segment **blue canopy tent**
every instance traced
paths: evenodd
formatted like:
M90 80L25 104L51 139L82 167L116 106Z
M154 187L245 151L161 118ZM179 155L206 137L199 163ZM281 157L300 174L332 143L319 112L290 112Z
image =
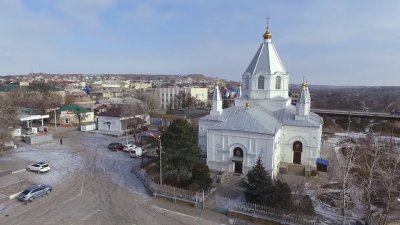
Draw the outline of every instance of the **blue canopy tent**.
M327 169L329 165L329 161L325 159L322 158L318 158L316 162L317 166L317 171L323 172L327 172Z

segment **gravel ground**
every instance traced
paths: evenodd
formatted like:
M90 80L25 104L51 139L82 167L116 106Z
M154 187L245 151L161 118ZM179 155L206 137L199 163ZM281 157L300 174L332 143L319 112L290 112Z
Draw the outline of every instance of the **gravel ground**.
M63 134L64 145L60 145L56 142L36 147L23 146L13 153L0 159L0 163L14 163L20 167L24 168L28 162L43 161L49 162L52 168L49 173L38 174L25 171L17 174L21 177L35 183L44 183L54 185L54 190L50 195L42 198L36 199L31 203L26 204L13 200L9 200L0 206L0 224L50 224L142 224L174 224L229 224L230 220L225 216L209 211L200 210L151 198L147 193L140 182L129 171L135 163L141 163L140 159L130 158L126 153L109 151L106 146L111 142L125 140L91 133L70 132Z

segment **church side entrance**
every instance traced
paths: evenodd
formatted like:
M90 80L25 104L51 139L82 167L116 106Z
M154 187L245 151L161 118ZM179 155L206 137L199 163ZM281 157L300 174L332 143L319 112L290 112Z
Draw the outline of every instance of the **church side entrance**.
M293 163L296 164L301 164L301 159L302 147L302 143L299 141L297 141L293 143Z
M241 175L243 168L243 150L240 148L238 147L233 150L233 156L232 160L234 163L234 172L236 173L240 173Z

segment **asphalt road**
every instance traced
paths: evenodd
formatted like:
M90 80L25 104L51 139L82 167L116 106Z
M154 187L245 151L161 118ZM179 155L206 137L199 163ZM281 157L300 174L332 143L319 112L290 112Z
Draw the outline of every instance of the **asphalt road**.
M142 185L130 171L134 163L141 163L141 159L133 159L123 152L110 152L106 147L114 138L93 134L82 134L78 132L72 132L63 135L64 145L70 145L71 156L78 157L82 164L67 174L63 174L59 181L55 183L53 192L49 195L35 200L30 203L24 203L13 200L8 201L5 208L0 214L0 224L17 224L21 225L28 224L52 225L59 224L108 224L161 224L165 225L190 224L230 224L228 218L220 214L207 211L197 210L187 206L182 208L182 205L170 203L166 200L155 200L147 194Z

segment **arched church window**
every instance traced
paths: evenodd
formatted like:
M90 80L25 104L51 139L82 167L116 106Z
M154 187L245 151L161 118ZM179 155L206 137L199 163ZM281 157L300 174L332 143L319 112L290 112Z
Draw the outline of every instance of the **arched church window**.
M249 89L249 78L248 75L245 79L245 89Z
M277 75L275 85L275 89L281 89L281 78L282 77L278 76Z
M234 149L233 154L234 156L239 157L243 157L243 150L240 148L238 147Z
M264 89L264 79L265 81L264 76L259 76L258 81L258 89Z
M293 143L293 151L300 151L301 153L302 149L302 143L299 141L297 141Z

